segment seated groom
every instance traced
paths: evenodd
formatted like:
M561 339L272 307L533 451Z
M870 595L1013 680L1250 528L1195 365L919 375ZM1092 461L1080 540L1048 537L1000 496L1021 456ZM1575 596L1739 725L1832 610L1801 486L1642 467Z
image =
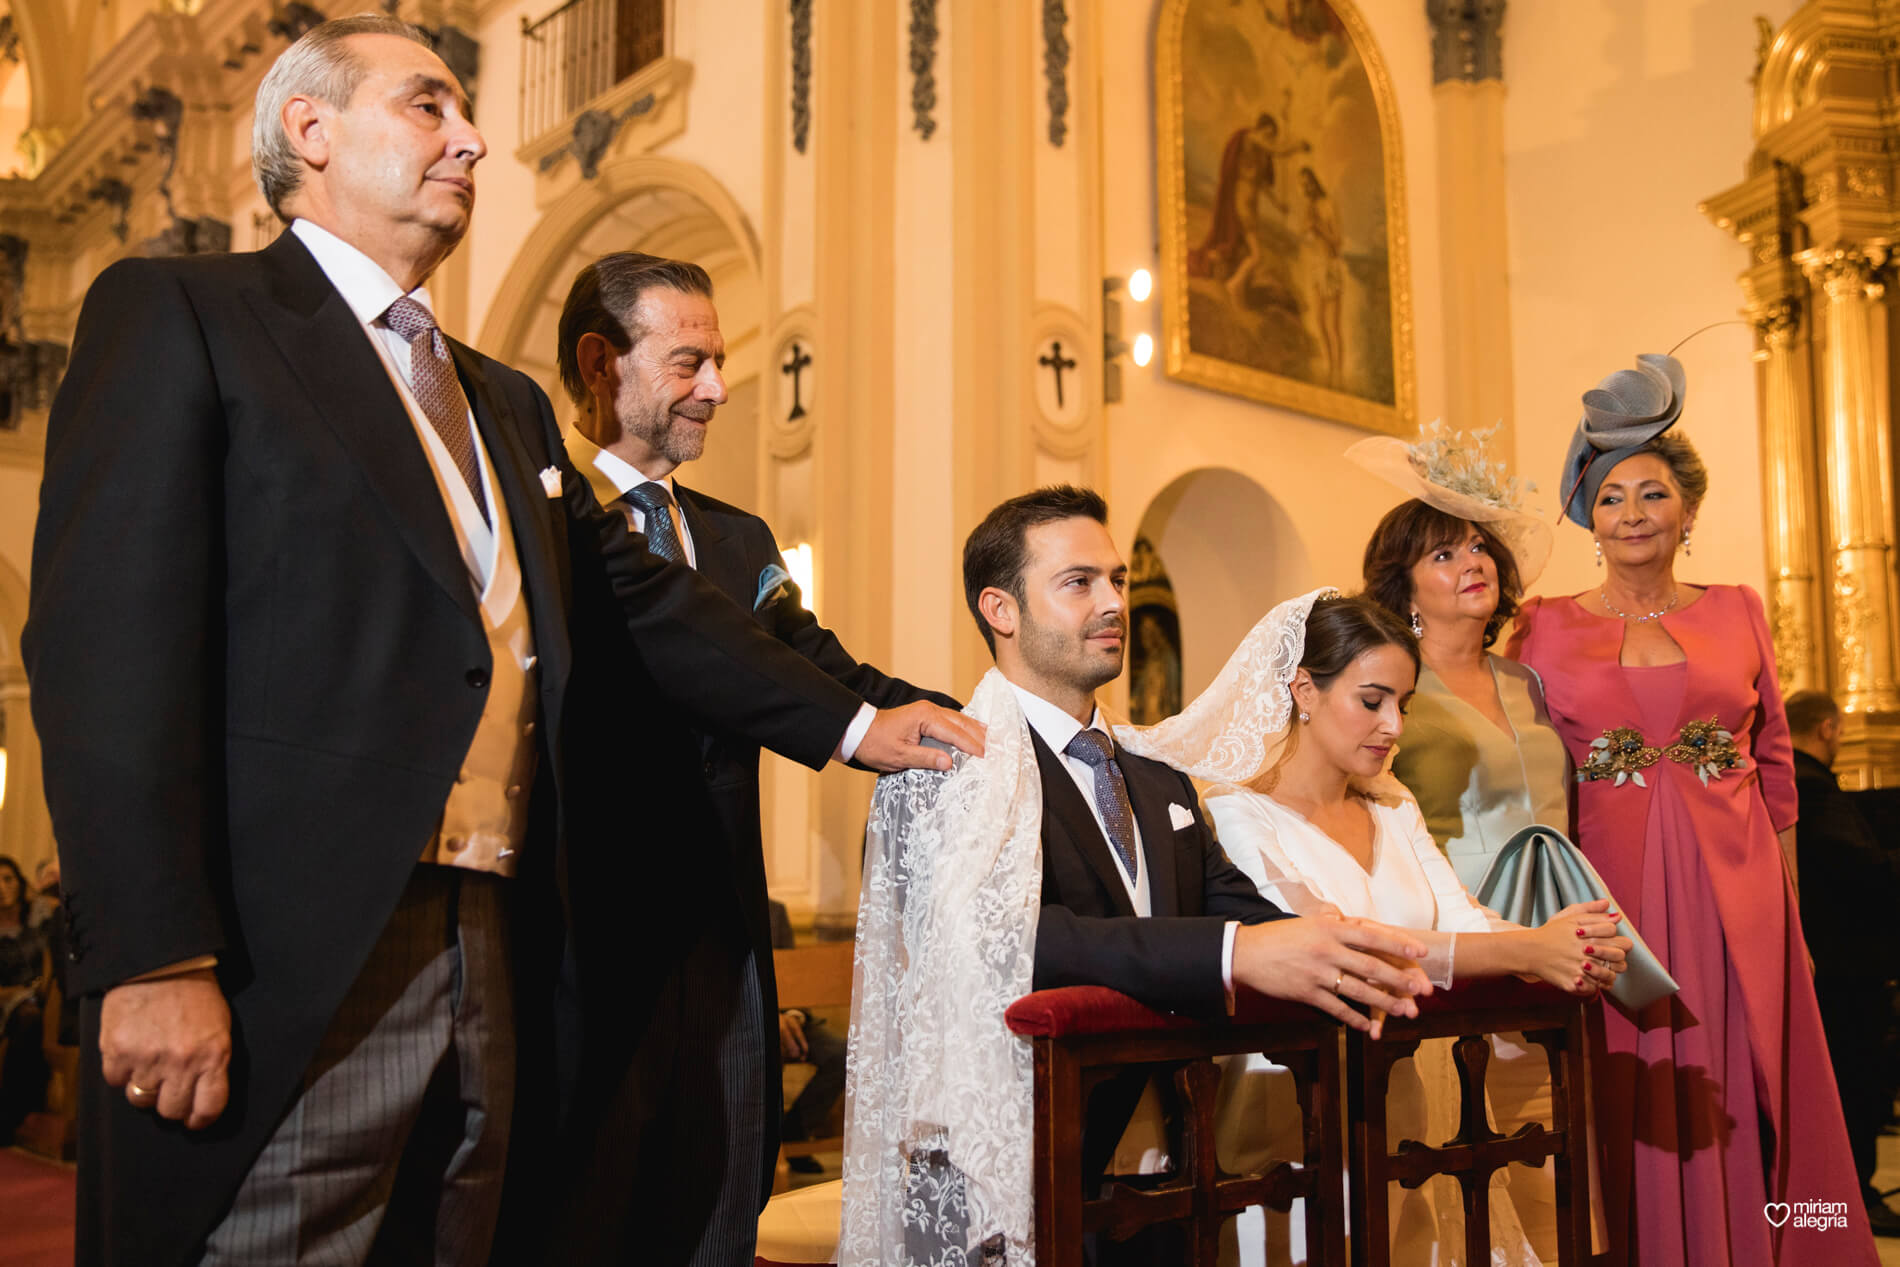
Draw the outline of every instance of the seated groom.
M1293 918L1266 901L1215 842L1186 775L1123 750L1112 738L1094 696L1120 673L1127 631L1126 566L1106 528L1107 506L1095 491L1058 485L998 505L965 542L965 596L996 661L966 710L989 726L987 756L958 762L951 773L881 779L870 822L871 850L859 927L859 991L854 1001L841 1265L933 1261L944 1249L1007 1262L1026 1251L1032 1224L1029 1046L1002 1027L1002 1010L1029 990L1089 984L1110 986L1152 1007L1216 1020L1230 1013L1235 986L1311 1005L1376 1036L1379 1012L1416 1016L1412 996L1430 990L1421 972L1389 963L1424 954L1408 935L1376 924ZM1141 1079L1106 1083L1090 1101L1083 1151L1084 1177L1102 1176L1145 1085ZM921 1199L940 1212L921 1227L900 1214Z

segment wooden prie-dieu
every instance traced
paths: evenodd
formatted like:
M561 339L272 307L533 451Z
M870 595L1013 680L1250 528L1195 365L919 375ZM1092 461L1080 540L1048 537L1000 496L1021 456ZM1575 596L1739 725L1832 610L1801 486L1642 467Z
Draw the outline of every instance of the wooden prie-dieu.
M1392 1182L1412 1187L1442 1173L1459 1181L1466 1211L1466 1262L1489 1262L1488 1187L1493 1172L1513 1162L1536 1165L1555 1157L1560 1264L1581 1267L1587 1260L1586 1106L1581 1088L1587 1004L1548 988L1508 981L1474 983L1424 999L1416 1020L1386 1019L1382 1040L1371 1040L1315 1010L1242 992L1231 1022L1214 1026L1155 1011L1105 987L1079 987L1037 992L1018 1000L1007 1013L1011 1030L1034 1043L1036 1240L1039 1267L1080 1267L1089 1235L1121 1241L1153 1226L1177 1224L1187 1265L1215 1267L1223 1222L1250 1205L1285 1210L1295 1198L1305 1198L1308 1262L1329 1267L1384 1267L1390 1256L1386 1192ZM1164 1076L1174 1092L1174 1171L1149 1186L1110 1182L1085 1191L1081 1151L1087 1095L1104 1080L1139 1066ZM1215 1153L1215 1108L1221 1073L1215 1057L1260 1051L1293 1073L1304 1125L1300 1158L1277 1161L1260 1173L1224 1174ZM1391 1067L1428 1038L1453 1037L1462 1097L1459 1134L1439 1143L1386 1139L1385 1094ZM1483 1091L1491 1033L1516 1031L1544 1048L1551 1063L1553 1122L1528 1124L1507 1139L1489 1128Z

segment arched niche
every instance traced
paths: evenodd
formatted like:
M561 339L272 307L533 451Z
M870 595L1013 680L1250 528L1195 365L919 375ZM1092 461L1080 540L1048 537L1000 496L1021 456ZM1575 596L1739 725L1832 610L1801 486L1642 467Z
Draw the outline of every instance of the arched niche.
M671 159L642 155L603 166L595 180L582 183L550 207L520 248L490 307L478 346L531 376L547 391L565 428L575 412L558 383L558 319L573 278L582 267L610 251L639 251L698 263L711 275L727 356L728 404L718 412L703 458L690 464L680 476L688 485L743 506L758 502L760 374L767 353L763 337L763 294L757 242L738 205L721 184L701 167ZM583 439L569 437L578 458L591 449Z
M1180 624L1182 699L1189 702L1208 685L1249 629L1276 603L1312 587L1310 556L1290 515L1261 486L1245 475L1225 467L1206 467L1183 473L1167 485L1144 510L1136 535L1150 542L1171 582Z

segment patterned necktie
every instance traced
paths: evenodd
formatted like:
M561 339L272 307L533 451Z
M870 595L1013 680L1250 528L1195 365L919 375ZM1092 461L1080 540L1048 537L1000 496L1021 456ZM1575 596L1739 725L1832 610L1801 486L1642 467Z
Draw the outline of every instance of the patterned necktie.
M446 342L427 307L404 295L383 313L383 323L406 341L410 348L412 392L454 461L486 523L492 524L485 498L469 418L469 408L457 378Z
M1082 761L1093 769L1096 805L1109 839L1131 882L1136 881L1138 872L1132 810L1121 769L1115 759L1110 738L1094 728L1084 728L1075 735L1065 749L1065 755Z
M657 482L650 481L637 485L623 494L622 500L641 511L644 518L644 532L651 552L668 561L686 563L687 559L671 513L673 498L666 486Z

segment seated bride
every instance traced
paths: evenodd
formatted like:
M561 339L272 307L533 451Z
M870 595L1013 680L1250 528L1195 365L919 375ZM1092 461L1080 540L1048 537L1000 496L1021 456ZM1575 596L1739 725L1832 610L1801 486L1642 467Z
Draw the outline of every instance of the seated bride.
M1225 849L1268 899L1296 915L1370 918L1406 930L1428 949L1421 965L1438 988L1476 977L1515 975L1544 981L1579 995L1613 983L1629 948L1606 901L1573 905L1534 930L1499 920L1471 898L1434 842L1415 802L1387 771L1420 668L1416 641L1399 618L1370 601L1321 590L1279 605L1250 633L1208 690L1175 717L1149 728L1118 727L1117 737L1130 751L1159 760L1210 784L1205 803ZM1254 1170L1296 1148L1301 1125L1288 1074L1257 1057L1230 1066L1223 1092L1221 1158L1229 1170ZM1389 1138L1441 1143L1457 1134L1459 1090L1446 1039L1422 1044L1416 1058L1394 1068L1388 1102ZM1454 1180L1442 1177L1414 1191L1394 1186L1390 1194L1394 1264L1455 1264L1463 1262L1462 1208ZM1251 1211L1236 1221L1238 1261L1247 1264L1306 1261L1298 1205L1289 1216ZM1491 1201L1493 1264L1537 1263L1506 1191L1494 1190Z

